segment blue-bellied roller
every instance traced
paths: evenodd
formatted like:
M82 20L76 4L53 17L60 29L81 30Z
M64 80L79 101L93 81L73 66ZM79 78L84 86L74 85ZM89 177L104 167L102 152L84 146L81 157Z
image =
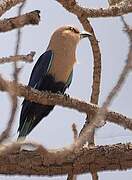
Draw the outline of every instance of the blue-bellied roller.
M73 72L73 67L76 62L76 48L78 43L80 39L82 39L86 37L90 37L92 35L88 32L84 32L80 33L78 29L74 27L70 26L63 26L56 30L51 37L47 50L40 56L33 69L31 75L28 86L37 89L41 91L50 91L54 93L60 92L63 94L65 91L70 85L72 80ZM31 102L25 99L22 104L22 107L20 117L20 122L18 130L19 133L18 138L19 139L20 137L25 138L42 119L47 116L54 107L55 106L47 105L42 105L37 103Z

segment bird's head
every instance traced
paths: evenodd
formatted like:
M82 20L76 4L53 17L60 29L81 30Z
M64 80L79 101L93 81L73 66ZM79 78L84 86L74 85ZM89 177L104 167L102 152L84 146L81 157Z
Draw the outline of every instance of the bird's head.
M54 32L51 38L51 42L54 43L58 43L58 45L62 45L60 46L65 47L65 45L71 47L69 46L75 47L76 47L76 46L80 40L87 37L89 38L93 35L91 33L84 31L85 32L81 32L76 28L72 26L64 26L62 27L61 27Z

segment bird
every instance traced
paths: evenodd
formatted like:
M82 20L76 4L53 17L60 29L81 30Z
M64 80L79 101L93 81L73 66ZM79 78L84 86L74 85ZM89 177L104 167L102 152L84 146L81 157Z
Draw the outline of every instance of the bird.
M69 87L72 81L73 71L74 64L76 63L76 47L80 40L87 37L89 38L93 35L89 32L81 32L75 27L68 25L64 25L66 26L60 27L52 34L52 35L48 46L46 50L39 58L34 66L32 71L31 74L28 85L29 86L36 89L40 91L49 91L53 93L58 93L64 94L65 90ZM24 99L20 115L20 120L18 130L18 139L22 138L25 139L26 137L42 119L48 115L54 107L53 105L43 105L33 102L27 101L29 100Z

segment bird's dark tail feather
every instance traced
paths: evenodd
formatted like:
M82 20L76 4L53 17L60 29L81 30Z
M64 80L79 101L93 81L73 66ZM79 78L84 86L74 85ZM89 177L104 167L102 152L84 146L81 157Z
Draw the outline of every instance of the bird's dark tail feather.
M28 133L29 128L32 121L27 121L27 119L26 119L20 131L19 130L19 134L17 140L17 141L20 140L25 140L26 136Z
M18 135L17 140L17 142L21 142L25 140L26 136L22 136Z
M31 112L28 112L28 114L22 126L18 128L19 135L18 136L18 141L21 137L21 139L25 139L26 137L32 130L40 121L43 117L47 116L49 113L54 107L55 106L48 106L36 105L38 106L34 106L34 109L33 107Z

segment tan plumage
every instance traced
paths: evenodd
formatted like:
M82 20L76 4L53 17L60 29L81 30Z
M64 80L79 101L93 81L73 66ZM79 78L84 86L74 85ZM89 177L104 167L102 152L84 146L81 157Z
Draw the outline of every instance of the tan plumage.
M84 32L85 33L80 33L76 28L69 26L65 26L56 30L53 34L46 52L41 55L35 65L32 71L28 86L29 85L33 88L40 90L46 90L55 93L61 92L63 94L68 87L70 86L72 79L72 77L73 67L76 61L76 47L80 39L91 36L91 34ZM24 100L21 111L19 129L18 127L19 134L18 139L22 137L26 137L39 122L50 113L51 110L53 110L54 106L44 105L39 104L31 102Z
M49 73L53 75L54 76L56 81L66 82L67 81L70 74L76 61L76 57L75 53L76 51L76 47L80 39L80 34L78 30L74 28L73 30L70 26L66 26L58 29L54 32L52 36L49 44L48 49L52 49L52 50L54 54L54 60L50 69Z

